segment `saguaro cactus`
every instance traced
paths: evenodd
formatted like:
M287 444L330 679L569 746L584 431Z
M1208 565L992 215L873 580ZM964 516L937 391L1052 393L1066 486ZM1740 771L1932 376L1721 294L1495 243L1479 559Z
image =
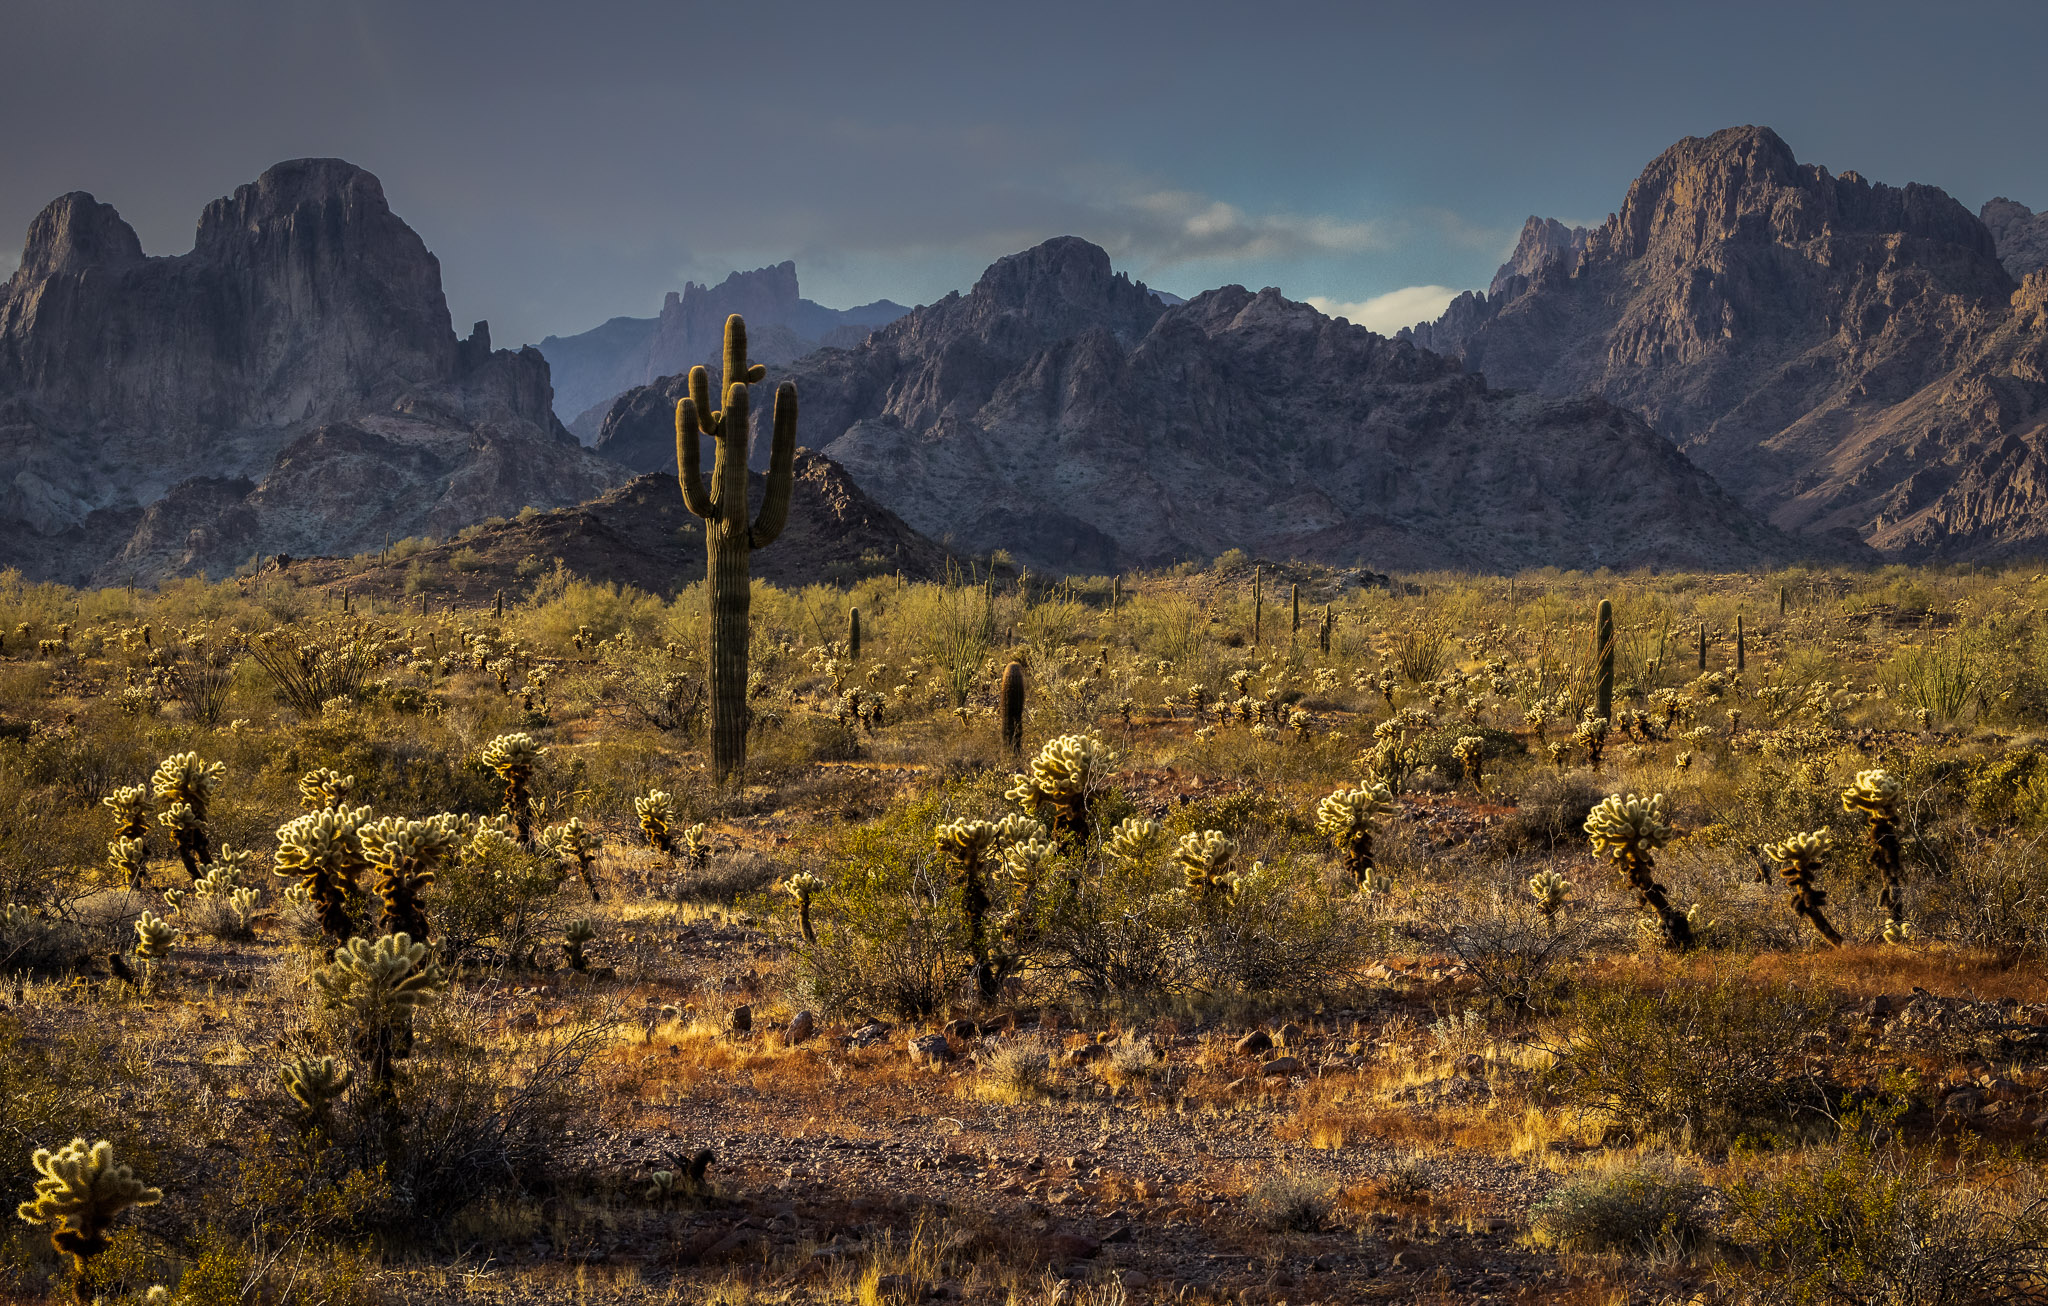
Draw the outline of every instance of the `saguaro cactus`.
M1603 598L1597 607L1595 641L1596 670L1595 677L1595 715L1606 721L1613 722L1613 700L1615 637L1612 603Z
M1000 706L1001 739L1005 749L1013 753L1022 752L1024 731L1023 718L1025 690L1024 671L1022 663L1012 660L1006 668L1001 683L999 700Z
M688 395L678 402L676 414L678 478L685 507L705 521L711 708L710 740L714 775L726 777L744 768L748 710L746 700L749 654L750 552L777 539L786 524L790 502L798 404L795 386L786 381L776 389L773 416L773 435L766 491L758 516L748 522L747 488L749 415L748 385L765 378L765 366L748 364L745 323L736 313L726 323L720 409L712 409L707 370L701 366L691 369ZM701 473L700 438L705 434L715 440L715 459L708 487Z
M861 622L859 609L851 606L848 617L848 655L850 660L858 662L860 658L861 642Z

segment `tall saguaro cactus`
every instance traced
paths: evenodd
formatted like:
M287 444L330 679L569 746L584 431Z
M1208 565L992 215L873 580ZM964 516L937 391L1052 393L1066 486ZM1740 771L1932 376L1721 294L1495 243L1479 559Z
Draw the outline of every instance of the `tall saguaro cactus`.
M1614 719L1612 703L1614 676L1615 634L1612 603L1602 598L1596 612L1595 636L1595 711L1597 716L1610 722Z
M676 414L678 476L685 507L705 521L711 712L712 772L721 778L737 774L744 767L746 743L751 551L773 543L786 525L790 503L798 405L795 385L786 381L777 388L773 413L773 435L766 491L758 515L749 523L747 506L749 410L748 386L765 378L765 366L748 364L745 323L737 313L726 322L720 408L712 409L707 368L692 367L688 395L678 402ZM715 459L708 487L701 473L700 435L715 440Z

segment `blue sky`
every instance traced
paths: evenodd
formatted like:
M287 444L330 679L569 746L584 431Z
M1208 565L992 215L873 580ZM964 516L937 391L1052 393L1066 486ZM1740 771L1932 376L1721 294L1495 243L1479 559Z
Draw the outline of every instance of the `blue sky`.
M1340 307L1382 329L1430 314L1450 290L1484 285L1528 214L1601 221L1645 163L1673 140L1751 121L1775 127L1801 158L1882 181L1936 183L1973 208L1997 193L2048 208L2038 60L2048 45L2048 6L2036 3L1860 4L1010 4L300 3L189 3L11 0L0 20L11 76L0 81L0 274L35 211L60 192L83 188L121 209L152 254L186 251L201 207L282 158L338 154L378 174L393 205L439 254L456 323L487 317L501 346L585 329L614 314L650 315L681 282L794 257L806 295L837 307L882 297L917 304L966 287L992 258L1062 233L1095 239L1131 274L1183 296L1232 281Z

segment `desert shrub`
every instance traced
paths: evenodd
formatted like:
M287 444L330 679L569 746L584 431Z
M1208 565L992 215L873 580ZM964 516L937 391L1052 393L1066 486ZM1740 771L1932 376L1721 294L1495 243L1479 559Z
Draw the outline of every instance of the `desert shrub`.
M713 854L704 867L685 871L669 888L668 895L680 901L736 906L741 899L765 893L787 874L788 868L774 859L750 850Z
M1252 1187L1245 1197L1246 1214L1254 1223L1277 1232L1315 1233L1327 1228L1333 1208L1329 1183L1295 1170L1281 1169L1267 1174Z
M2048 1302L2048 1204L2030 1184L2017 1195L1952 1180L1935 1160L1852 1133L1834 1148L1796 1162L1783 1171L1738 1182L1727 1191L1735 1235L1755 1250L1756 1267L1740 1275L1757 1299L1803 1306L1981 1306Z
M2048 947L2048 853L2040 838L1980 839L1967 834L1944 860L1945 875L1922 877L1916 891L1915 919L1924 933L1989 951L2010 964L2041 956Z
M431 941L442 958L482 960L498 964L531 964L535 949L550 940L560 924L559 895L562 883L556 858L530 852L510 840L485 838L472 845L455 864L439 870L427 901L427 911L434 930Z
M975 1092L983 1099L1007 1105L1018 1105L1038 1101L1050 1096L1053 1088L1052 1048L1044 1039L1026 1036L1003 1041L980 1054Z
M1550 1046L1556 1060L1548 1073L1551 1086L1573 1105L1605 1119L1612 1130L1635 1138L1668 1137L1703 1148L1818 1121L1826 1098L1801 1066L1806 1039L1824 1027L1826 1014L1818 997L1784 986L1731 977L1708 982L1677 981L1665 987L1613 982L1581 990Z
M1585 840L1584 822L1593 808L1607 795L1608 789L1594 773L1580 770L1562 773L1546 770L1531 775L1521 786L1514 814L1503 822L1497 842L1506 850L1553 851L1562 847L1573 847Z
M1705 1207L1708 1189L1696 1176L1673 1162L1652 1160L1583 1171L1564 1181L1532 1209L1532 1226L1541 1241L1570 1250L1653 1256L1690 1252L1709 1236Z
M1549 919L1539 912L1532 897L1487 896L1476 903L1449 893L1437 893L1416 904L1414 929L1428 948L1458 958L1476 978L1484 995L1512 1013L1547 1006L1565 978L1566 968L1583 956L1599 935L1596 920L1584 909L1561 910Z

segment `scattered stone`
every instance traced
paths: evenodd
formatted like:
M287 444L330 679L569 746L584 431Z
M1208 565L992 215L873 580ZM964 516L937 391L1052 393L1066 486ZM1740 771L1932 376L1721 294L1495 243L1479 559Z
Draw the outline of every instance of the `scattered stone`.
M786 1043L790 1046L800 1045L812 1037L816 1029L816 1018L812 1012L805 1010L797 1013L792 1019L786 1031Z
M951 1059L953 1053L944 1034L929 1034L911 1038L907 1046L912 1065L936 1065Z
M1282 1048L1300 1048L1305 1038L1305 1033L1299 1025L1291 1022L1282 1025L1275 1033L1275 1042Z
M1268 1077L1288 1077L1305 1073L1305 1066L1299 1058L1291 1056L1281 1056L1266 1062L1261 1069L1263 1074Z
M1254 1056L1271 1049L1274 1042L1264 1030L1254 1030L1238 1040L1235 1046L1236 1054L1243 1056Z
M887 1026L875 1022L854 1030L848 1040L848 1046L857 1049L864 1049L887 1040L890 1032Z
M960 1018L948 1022L943 1028L943 1032L948 1038L962 1042L972 1042L980 1036L980 1030L976 1022L970 1019Z
M728 1026L732 1033L742 1035L751 1032L753 1014L750 1006L744 1005L733 1008L728 1018Z

